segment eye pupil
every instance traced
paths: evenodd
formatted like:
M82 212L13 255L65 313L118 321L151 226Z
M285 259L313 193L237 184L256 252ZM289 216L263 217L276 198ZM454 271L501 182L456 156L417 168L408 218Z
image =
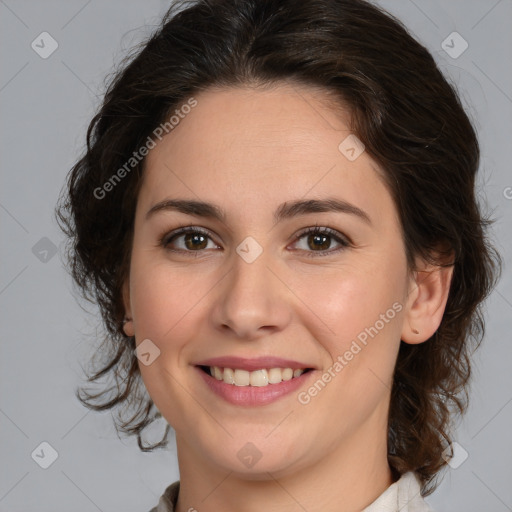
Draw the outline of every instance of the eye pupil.
M186 245L188 249L200 249L205 248L200 244L204 244L205 242L206 237L204 235L200 234L192 234L190 233L185 235L185 245ZM199 244L195 243L199 241Z
M312 245L308 245L314 250L323 249L327 249L331 243L327 242L326 241L331 237L324 235L316 234L312 234L309 238L314 240L315 241ZM321 244L319 245L314 245L319 242Z

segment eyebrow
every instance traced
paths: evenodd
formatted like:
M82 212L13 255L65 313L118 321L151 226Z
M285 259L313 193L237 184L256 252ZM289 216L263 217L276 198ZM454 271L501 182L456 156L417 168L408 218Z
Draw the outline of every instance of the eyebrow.
M336 198L328 198L324 199L315 199L299 200L282 203L276 210L274 214L274 221L276 224L283 220L302 215L324 212L336 212L354 215L370 225L372 224L370 217L365 211L354 205L346 201ZM181 199L166 199L153 205L146 215L146 219L148 219L157 212L164 211L176 211L181 213L195 216L215 219L225 223L226 219L226 214L221 208L211 203L201 201Z

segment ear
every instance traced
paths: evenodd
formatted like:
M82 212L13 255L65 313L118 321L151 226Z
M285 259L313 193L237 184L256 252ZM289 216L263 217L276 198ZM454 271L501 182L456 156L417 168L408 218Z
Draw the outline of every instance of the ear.
M125 319L123 325L123 330L126 335L130 337L134 336L134 329L132 313L131 309L129 279L126 279L122 287L122 292L123 302L125 313Z
M447 266L437 266L422 261L412 275L409 284L409 290L401 338L405 343L418 344L428 340L436 331L441 323L449 294L450 286L453 274L453 265Z

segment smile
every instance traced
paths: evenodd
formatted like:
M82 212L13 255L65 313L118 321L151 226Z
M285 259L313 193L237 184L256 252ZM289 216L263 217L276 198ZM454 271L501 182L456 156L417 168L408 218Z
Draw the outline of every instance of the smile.
M194 362L195 369L208 390L215 396L232 405L246 407L267 405L298 392L301 387L305 386L316 372L316 368L302 362L275 357L241 358L242 357L225 356Z
M271 385L279 384L284 381L288 381L299 377L310 369L307 368L303 369L281 368L266 368L250 371L242 369L224 368L216 366L201 366L200 368L214 378L219 381L241 387L265 387Z

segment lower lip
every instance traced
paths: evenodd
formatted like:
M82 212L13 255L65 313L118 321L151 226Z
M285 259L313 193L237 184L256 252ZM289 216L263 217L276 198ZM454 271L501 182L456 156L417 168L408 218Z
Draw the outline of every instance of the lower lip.
M228 384L222 381L216 379L197 367L196 367L207 385L213 392L228 402L234 405L245 406L252 406L265 405L276 401L283 397L292 393L298 389L313 372L312 370L292 379L276 384L269 384L263 387L249 386L237 386L233 384Z

